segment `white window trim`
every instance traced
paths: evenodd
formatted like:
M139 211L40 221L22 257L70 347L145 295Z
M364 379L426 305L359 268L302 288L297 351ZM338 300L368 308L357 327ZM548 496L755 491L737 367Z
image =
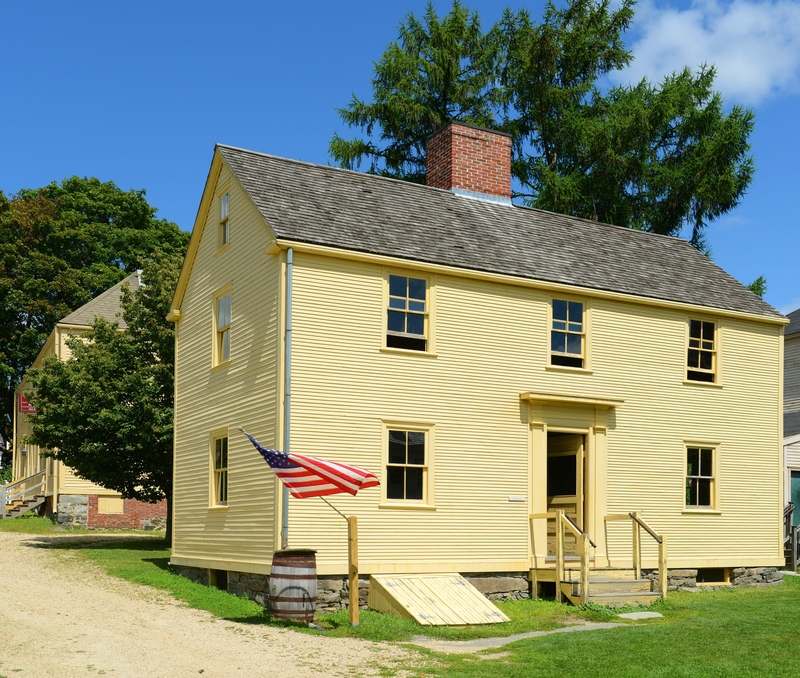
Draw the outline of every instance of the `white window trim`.
M382 419L381 424L381 502L378 508L412 510L436 510L435 497L435 423L412 420L398 420ZM387 489L387 478L389 430L399 430L419 432L425 433L425 469L423 485L423 500L388 499L386 495Z
M382 287L381 330L380 351L386 353L437 357L435 340L436 334L436 275L418 271L390 268L383 268L382 273ZM389 298L389 275L395 275L410 278L425 279L426 283L427 306L425 322L426 351L419 351L410 349L396 348L387 346Z

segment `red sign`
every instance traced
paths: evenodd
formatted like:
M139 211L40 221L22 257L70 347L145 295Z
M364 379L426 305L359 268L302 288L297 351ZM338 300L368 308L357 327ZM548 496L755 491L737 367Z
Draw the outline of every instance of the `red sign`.
M19 412L24 413L36 413L36 409L32 406L24 396L20 394L19 397Z

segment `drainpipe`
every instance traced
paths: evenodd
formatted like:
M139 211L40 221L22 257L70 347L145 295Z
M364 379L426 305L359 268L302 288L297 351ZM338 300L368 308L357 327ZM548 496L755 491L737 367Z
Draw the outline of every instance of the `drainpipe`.
M293 248L287 250L285 313L286 317L285 334L284 383L284 411L283 434L283 451L288 454L290 450L291 391L292 323L292 287L293 265ZM288 549L289 512L289 492L285 484L281 483L282 489L282 514L281 549Z

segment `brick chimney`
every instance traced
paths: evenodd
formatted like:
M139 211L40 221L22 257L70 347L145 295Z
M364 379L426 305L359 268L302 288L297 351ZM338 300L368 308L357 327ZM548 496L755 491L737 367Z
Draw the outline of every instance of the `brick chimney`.
M462 194L511 204L511 136L505 133L493 131L458 122L452 122L428 138L426 145L426 185L446 189Z

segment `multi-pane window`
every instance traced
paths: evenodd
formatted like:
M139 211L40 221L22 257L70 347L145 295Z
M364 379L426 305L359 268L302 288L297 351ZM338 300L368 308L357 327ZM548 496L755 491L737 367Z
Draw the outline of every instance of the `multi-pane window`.
M388 430L388 461L386 471L387 476L386 485L386 495L388 500L408 500L425 501L426 486L428 469L426 461L426 432L399 430Z
M713 506L714 488L714 449L703 447L687 447L686 498L686 507L698 507L709 508Z
M222 363L230 359L231 300L231 294L229 293L217 298L216 320L217 324L216 333L216 355L218 364Z
M219 229L220 237L220 247L226 245L229 241L229 194L227 193L221 196L219 201L220 211L219 221L220 225Z
M689 335L687 359L687 380L710 382L715 382L716 364L716 339L715 332L716 328L714 322L695 320L689 320Z
M397 275L389 275L389 294L386 347L423 351L427 351L427 283L426 279L421 279Z
M580 302L554 299L552 303L552 317L550 353L550 363L554 365L580 368L584 367L585 337L584 304Z
M226 506L228 501L228 436L214 439L213 462L214 466L213 475L213 483L214 505Z

